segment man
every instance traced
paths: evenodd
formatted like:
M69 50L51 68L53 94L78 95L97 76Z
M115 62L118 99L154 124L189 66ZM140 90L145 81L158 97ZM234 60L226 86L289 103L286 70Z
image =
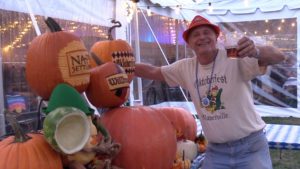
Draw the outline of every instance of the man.
M196 16L192 21L187 30L184 31L183 37L187 44L195 53L195 57L180 60L170 65L159 67L141 63L136 65L135 76L156 80L165 81L170 86L180 86L188 90L200 118L204 133L209 143L206 152L206 154L202 169L225 169L229 168L248 169L268 169L272 168L267 139L263 132L265 126L264 122L254 108L250 81L256 76L263 74L267 65L275 64L284 60L284 55L278 50L270 46L256 46L252 40L247 37L242 37L237 43L238 59L228 59L225 49L218 49L216 45L218 37L220 33L220 28L201 16Z

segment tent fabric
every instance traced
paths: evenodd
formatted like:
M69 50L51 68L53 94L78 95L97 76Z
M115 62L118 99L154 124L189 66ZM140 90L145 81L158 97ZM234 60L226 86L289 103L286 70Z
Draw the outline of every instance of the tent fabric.
M178 5L180 8L181 14L176 16L177 15L173 13L172 17L179 19L183 19L191 21L195 15L201 15L208 18L214 22L236 22L241 21L262 20L267 19L290 18L299 15L297 9L300 9L300 0L281 1L283 0L262 0L256 1L252 0L248 0L248 5L245 5L245 2L242 0L238 1L234 0L222 0L224 1L216 0L203 0L198 4L193 0L178 1L176 0L166 0L162 1L156 0L150 0L152 4L143 4L141 8L148 5L152 8L158 7L163 7L164 11L168 7L174 10ZM208 3L211 2L211 6L213 7L213 11L208 11Z
M34 15L41 15L41 16L57 18L92 24L96 24L104 26L108 26L111 25L110 20L114 16L115 10L115 1L111 0L8 0L0 1L0 9L20 12L29 13L28 5L29 5Z
M229 11L234 14L238 14L253 13L258 9L259 9L263 12L270 12L282 10L286 5L289 9L296 9L300 8L300 2L297 0L281 1L283 0L258 0L260 1L248 0L248 2L246 6L245 1L227 0L219 1L221 0L204 0L199 3L197 3L193 0L178 1L176 0L166 0L162 1L158 0L151 0L151 2L155 4L159 4L163 7L169 7L174 8L179 5L180 6L184 9L198 11L202 11L210 15L215 15L215 14L219 15L223 14L224 15ZM207 11L208 5L210 1L213 8L212 12Z

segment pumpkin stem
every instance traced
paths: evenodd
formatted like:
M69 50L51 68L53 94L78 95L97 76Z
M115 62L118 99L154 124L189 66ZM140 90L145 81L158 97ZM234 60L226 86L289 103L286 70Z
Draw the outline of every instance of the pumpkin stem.
M45 20L45 22L52 33L53 32L57 32L62 31L61 27L60 26L53 18L49 17Z
M121 27L122 26L120 22L115 20L112 20L111 23L116 24L118 25L115 25L109 28L108 33L108 38L109 40L113 40L112 35L112 30L116 28L117 27Z
M22 142L20 143L25 142L30 139L31 139L31 137L25 134L20 125L17 121L16 117L19 116L16 113L5 111L5 116L6 118L9 122L13 129L15 134L15 138L14 142L19 142L17 143Z

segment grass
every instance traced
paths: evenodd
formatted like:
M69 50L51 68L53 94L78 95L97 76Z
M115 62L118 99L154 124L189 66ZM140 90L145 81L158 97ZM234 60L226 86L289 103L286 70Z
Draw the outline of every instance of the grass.
M271 149L270 151L273 164L273 169L300 169L300 151L298 150L279 150ZM269 124L283 124L296 125L300 125L300 118L286 117L263 117L264 121Z

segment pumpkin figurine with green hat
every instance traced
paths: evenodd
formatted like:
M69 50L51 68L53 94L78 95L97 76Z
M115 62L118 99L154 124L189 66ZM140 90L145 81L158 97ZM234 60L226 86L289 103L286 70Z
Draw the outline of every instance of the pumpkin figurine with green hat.
M92 115L94 114L94 110L90 108L87 103L76 89L71 86L67 84L61 83L56 86L52 92L48 103L48 107L43 109L46 115L43 125L43 129L47 140L54 149L59 152L65 155L67 162L74 161L84 165L88 163L95 158L97 151L82 151L86 149L89 150L97 149L100 143L97 139L98 130L100 131L104 138L111 138L106 130L101 124L97 123L97 127L93 124L92 119Z

